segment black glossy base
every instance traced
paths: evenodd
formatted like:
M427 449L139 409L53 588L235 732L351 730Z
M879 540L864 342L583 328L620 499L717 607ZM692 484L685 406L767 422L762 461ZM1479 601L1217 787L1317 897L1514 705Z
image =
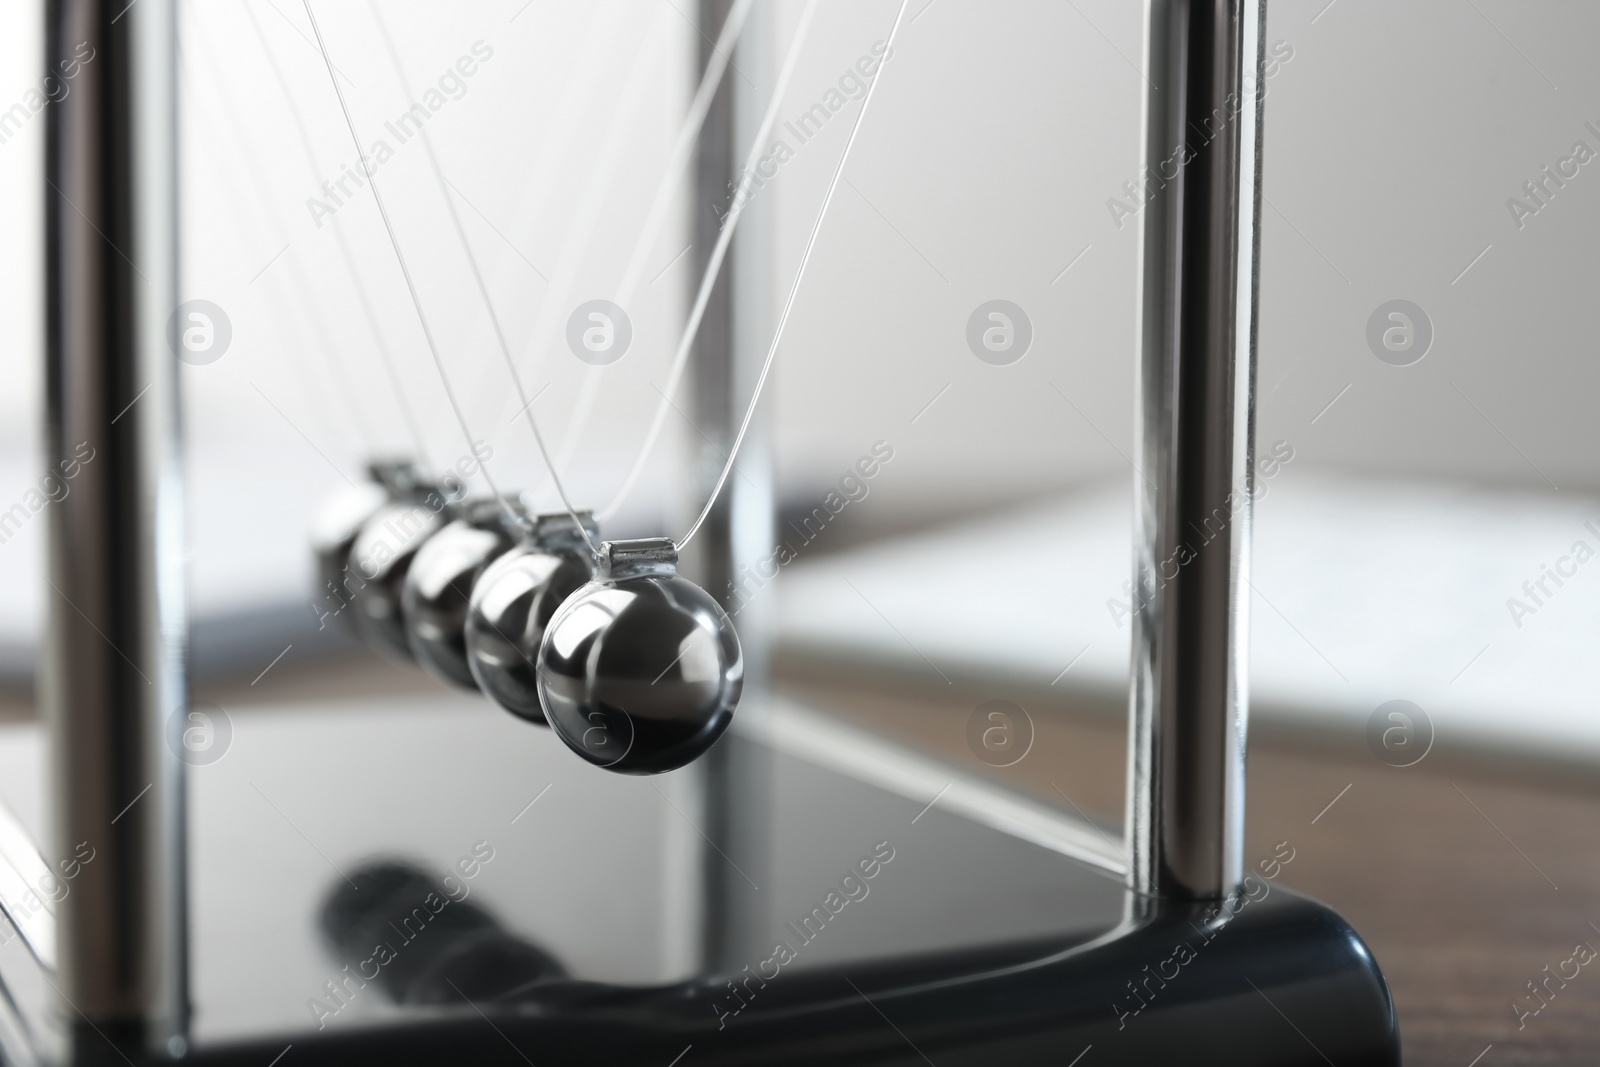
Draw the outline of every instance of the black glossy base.
M415 1009L416 1020L405 1025L293 1037L293 1067L327 1064L639 1064L653 1067L748 1064L907 1065L1027 1065L1169 1064L1279 1067L1399 1064L1398 1031L1386 983L1365 944L1341 917L1315 901L1279 889L1260 902L1242 903L1237 915L1214 919L1215 907L1162 906L1088 942L1044 941L846 966L780 972L770 982L740 974L737 999L723 979L637 989L569 981L547 982L491 1002ZM285 1048L282 1040L195 1049L188 1062L207 1065L266 1065Z

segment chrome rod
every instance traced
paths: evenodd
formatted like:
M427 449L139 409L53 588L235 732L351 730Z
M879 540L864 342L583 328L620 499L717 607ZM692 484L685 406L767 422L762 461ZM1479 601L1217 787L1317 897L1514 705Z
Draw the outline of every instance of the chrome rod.
M186 698L182 506L178 445L177 360L167 338L177 290L175 11L172 0L48 0L46 12L46 62L52 74L77 65L72 91L46 109L47 408L45 458L55 472L77 463L69 495L49 507L47 628L41 655L40 704L50 733L51 829L44 852L54 866L81 848L94 850L58 907L60 1013L69 1036L71 1062L120 1061L108 1044L128 1057L183 1054L187 1019L183 769L163 730Z
M712 292L690 361L691 506L709 496L733 443L771 337L772 321L763 303L770 272L761 252L769 246L765 212L745 213ZM750 940L759 925L760 901L743 871L762 881L770 756L730 732L700 762L704 827L714 847L703 852L704 907L702 961L709 968L737 968L756 947ZM732 476L688 551L688 564L698 580L733 616L745 658L745 684L736 719L747 724L763 714L767 695L766 614L771 597L743 598L741 582L773 548L773 506L763 416L758 413ZM742 161L768 102L744 78L769 86L775 17L766 5L757 4L747 19L733 62L740 74L726 76L709 109L695 155L695 178L689 206L692 269L685 272L692 300L731 204ZM710 62L712 44L733 5L731 0L699 0L700 33L695 74Z
M1148 0L1142 228L1142 298L1136 443L1134 593L1128 824L1131 890L1160 897L1202 899L1226 896L1241 881L1247 710L1247 648L1260 161L1260 69L1264 0Z

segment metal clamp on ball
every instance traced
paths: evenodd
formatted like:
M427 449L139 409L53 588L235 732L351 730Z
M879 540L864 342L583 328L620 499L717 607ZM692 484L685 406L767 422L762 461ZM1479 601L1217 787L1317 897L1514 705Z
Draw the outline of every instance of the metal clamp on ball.
M648 576L673 576L677 574L678 552L676 544L667 537L602 542L597 568L599 581Z

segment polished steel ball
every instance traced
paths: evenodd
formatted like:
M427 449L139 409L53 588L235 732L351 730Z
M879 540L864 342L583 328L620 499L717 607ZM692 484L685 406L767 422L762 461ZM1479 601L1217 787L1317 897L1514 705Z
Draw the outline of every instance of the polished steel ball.
M437 488L419 489L418 494L383 505L365 522L350 551L350 572L355 576L352 602L360 634L372 648L388 658L401 662L414 662L403 616L403 587L408 570L421 546L454 518L454 504Z
M344 486L322 502L312 523L311 540L316 563L316 603L322 605L321 616L335 618L351 629L355 629L355 612L344 610L351 600L356 583L349 571L351 549L363 526L386 503L405 496L421 482L420 472L409 460L373 461L368 468L368 481Z
M548 725L538 696L536 663L547 624L566 599L593 578L593 558L577 523L565 512L540 516L532 539L506 552L484 571L473 590L465 627L466 657L473 677L490 700L516 716L539 725ZM598 532L587 512L577 513L591 539L598 541Z
M486 569L521 540L533 523L518 500L483 499L465 503L454 520L422 544L405 575L402 593L402 610L410 648L418 664L443 681L465 688L477 688L468 663L464 630L474 586Z
M663 538L602 543L598 577L568 598L546 628L538 660L538 693L554 732L574 751L593 764L621 773L654 774L681 768L707 751L728 727L743 687L743 663L739 642L730 619L709 593L677 574L677 552L672 540Z

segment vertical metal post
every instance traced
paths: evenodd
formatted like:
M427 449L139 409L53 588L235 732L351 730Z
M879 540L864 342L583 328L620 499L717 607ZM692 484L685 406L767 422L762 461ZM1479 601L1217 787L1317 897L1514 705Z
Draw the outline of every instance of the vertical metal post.
M80 464L69 495L49 508L47 627L41 658L41 705L50 731L52 828L45 851L51 861L94 850L58 906L60 989L72 1063L121 1062L144 1055L181 1055L186 1048L187 1015L183 768L163 729L186 701L182 507L178 446L177 361L166 337L177 300L175 8L171 0L47 0L46 60L52 74L78 65L70 94L48 106L46 135L47 461Z
M1148 0L1139 382L1136 440L1135 577L1128 827L1131 890L1164 898L1205 899L1228 895L1241 881L1247 703L1247 648L1260 165L1260 71L1264 0Z
M693 438L695 505L711 490L730 449L753 388L771 328L760 311L766 279L757 249L764 247L758 211L745 214L710 297L691 358L692 412L698 433ZM703 810L707 836L717 847L704 852L705 921L703 929L703 959L708 968L735 967L743 962L745 933L754 929L757 904L745 872L760 868L758 856L764 823L762 751L731 731L700 761L704 778ZM693 545L689 566L696 579L735 618L745 661L745 684L738 717L758 715L766 693L767 658L762 618L769 596L746 596L759 559L773 550L773 508L763 422L759 412L740 454L738 467ZM744 147L755 131L766 100L752 100L741 76L729 71L712 102L697 146L690 221L695 269L688 272L692 301L731 202ZM763 70L771 18L759 3L748 17L736 61L739 71ZM733 0L700 0L697 76L711 61L711 48L727 18Z

